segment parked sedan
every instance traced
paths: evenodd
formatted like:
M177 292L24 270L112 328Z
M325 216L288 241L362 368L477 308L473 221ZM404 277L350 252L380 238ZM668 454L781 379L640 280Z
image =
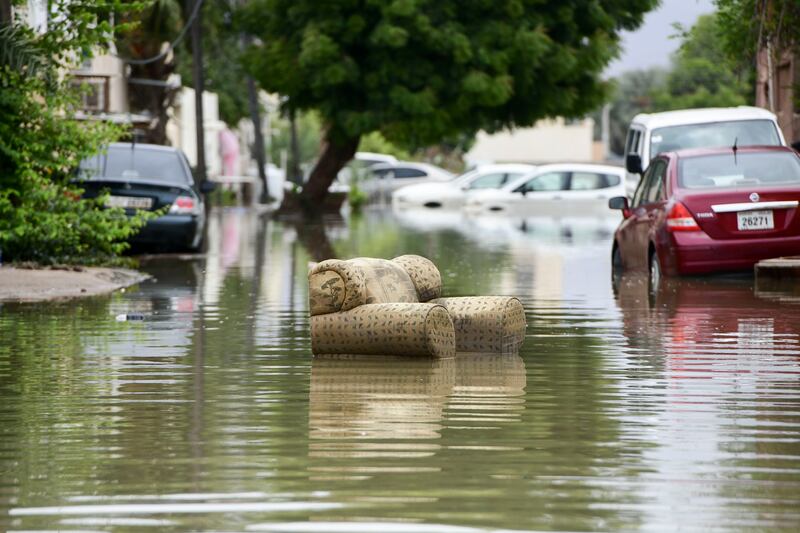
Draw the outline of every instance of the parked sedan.
M453 179L453 174L437 166L425 163L409 162L401 162L392 163L381 163L370 166L367 178L360 185L363 191L372 199L388 200L394 190L406 185L436 181L447 181Z
M609 200L609 207L622 210L624 219L617 230L612 250L612 259L618 270L648 269L653 287L657 286L662 276L748 270L761 259L800 253L800 217L797 210L800 197L800 156L790 149L783 147L727 148L688 150L661 154L653 159L638 186L631 202L623 196Z
M395 207L406 208L410 207L421 208L458 208L462 206L468 193L475 191L489 189L496 189L533 171L536 167L532 165L518 164L498 164L494 165L484 165L469 171L449 181L422 183L404 186L392 193L392 200Z
M130 240L133 245L150 247L167 250L183 250L196 251L201 249L206 221L202 192L213 191L213 184L207 181L201 189L196 186L186 157L179 149L149 144L112 143L105 152L87 159L81 163L78 182L87 198L97 197L105 191L110 193L106 203L110 207L122 207L131 215L138 209L153 210L168 207L167 213L150 221Z
M496 190L479 191L469 195L465 206L470 213L500 212L515 215L559 218L566 216L603 216L607 211L608 198L625 195L625 169L607 165L567 163L544 165Z

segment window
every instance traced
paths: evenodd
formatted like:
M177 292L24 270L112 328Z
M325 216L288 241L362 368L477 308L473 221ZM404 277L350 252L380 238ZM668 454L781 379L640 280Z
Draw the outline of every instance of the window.
M566 190L568 182L568 173L564 172L554 172L552 173L543 174L533 178L514 191L517 192L532 192L555 191Z
M632 207L638 207L649 202L650 190L652 184L657 175L666 165L665 161L658 159L650 165L640 181L634 194L632 203Z
M394 178L396 179L411 178L426 177L427 173L421 170L413 168L406 168L400 167L393 170Z
M635 154L640 153L642 132L640 130L631 128L629 131L628 138L626 142L626 154Z
M791 185L795 186L800 184L800 158L791 152L739 152L736 157L732 153L686 158L681 158L679 165L679 186L690 189L709 188L728 188L761 185Z
M381 168L377 169L370 170L372 177L379 179L383 179L388 177L391 174L392 170L391 168Z
M605 176L606 175L588 172L573 172L571 180L571 190L588 190L601 189L607 187L607 181Z
M84 160L80 166L81 174L83 178L102 177L146 178L182 183L192 183L192 177L182 163L179 153L167 150L138 149L134 148L120 147L111 147L106 154L102 154Z
M667 162L662 159L656 159L649 167L640 181L633 198L632 207L638 207L646 204L660 201L664 199L663 186L665 179L667 166Z
M468 186L467 189L473 190L478 189L496 189L503 185L506 181L507 175L503 173L496 173L494 174L489 174L481 176L472 181Z
M646 203L652 203L662 201L664 198L664 183L666 174L667 164L665 160L658 160L649 186L646 198Z
M661 153L690 148L721 147L731 147L735 144L740 147L751 145L781 145L777 131L773 122L769 120L743 120L667 127L653 130L651 137L651 157Z
M80 96L81 110L89 112L108 112L110 81L108 76L98 76L76 75L70 82L73 86L78 88L78 92Z

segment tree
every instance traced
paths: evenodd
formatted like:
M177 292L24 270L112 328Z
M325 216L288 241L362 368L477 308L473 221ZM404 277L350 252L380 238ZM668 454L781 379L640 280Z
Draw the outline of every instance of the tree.
M795 100L797 84L791 72L780 68L784 64L794 60L800 52L800 35L797 29L800 25L800 3L796 0L716 0L721 37L729 58L751 71L755 71L755 94L756 105L761 105L780 115L780 94L787 95L791 101ZM793 128L780 117L779 122L791 141L794 136L791 132ZM793 103L788 115L792 116L797 105Z
M656 5L657 0L571 0L522 0L467 2L452 0L345 0L321 2L314 0L252 0L241 15L242 23L261 41L248 52L245 63L264 89L286 95L286 106L297 111L316 109L324 125L323 150L300 197L308 207L320 204L337 172L353 157L362 135L379 130L388 141L415 146L433 144L451 135L529 125L546 116L580 116L596 107L606 97L606 85L598 76L619 50L619 30L638 27L645 12Z
M168 84L168 80L177 68L175 50L165 50L166 44L176 38L184 24L184 16L180 0L153 0L144 11L129 12L121 19L129 24L126 31L120 32L116 43L121 55L128 59L130 70L129 81L136 89L129 91L129 104L132 110L148 112L154 119L152 128L145 133L145 141L157 144L167 144L166 127L168 119L167 111L172 104L179 88ZM128 5L136 4L139 0L127 0Z
M90 3L59 0L51 3L52 11L60 15L51 20L45 33L38 35L24 25L14 22L0 26L0 247L6 260L47 262L94 262L112 259L127 247L125 240L143 224L148 215L127 218L122 209L103 209L102 200L81 200L80 190L69 182L80 160L99 151L102 145L114 139L121 131L105 124L80 122L74 119L71 112L75 107L77 93L66 74L77 59L90 55L95 48L104 46L113 30L109 23L110 13L119 6L116 0L100 0Z
M662 69L655 68L646 70L637 70L625 72L613 81L613 95L609 102L610 106L609 117L610 151L616 154L623 154L628 126L635 115L644 112L652 111L654 109L653 94L662 88L668 73ZM602 108L593 114L596 128L600 128Z
M800 44L800 36L797 29L800 25L800 4L795 0L715 0L718 11L720 34L729 57L750 67L754 64L756 55L759 50L769 48L775 55L784 50L798 51Z
M691 29L681 31L682 44L672 58L672 66L663 89L653 94L654 110L665 110L704 107L726 107L746 104L750 99L751 90L748 77L738 72L738 67L726 53L718 15L714 14L700 16Z
M622 155L628 126L635 115L640 113L704 107L725 107L747 104L750 100L752 77L740 72L740 66L729 57L725 51L720 16L713 14L700 16L694 26L688 30L678 27L681 44L673 56L669 70L655 69L626 72L613 81L615 88L610 103L610 147L612 152Z

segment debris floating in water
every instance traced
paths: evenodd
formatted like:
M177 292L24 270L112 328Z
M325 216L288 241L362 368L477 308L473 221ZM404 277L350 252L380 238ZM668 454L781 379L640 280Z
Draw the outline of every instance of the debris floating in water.
M129 321L141 321L145 319L145 315L137 313L133 313L129 314L120 314L116 316L116 321L120 322Z

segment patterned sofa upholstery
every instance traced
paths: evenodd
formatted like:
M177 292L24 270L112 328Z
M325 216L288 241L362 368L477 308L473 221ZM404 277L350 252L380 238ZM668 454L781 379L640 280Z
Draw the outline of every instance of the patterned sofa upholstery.
M321 261L309 271L309 306L311 317L312 352L316 355L327 354L371 354L451 357L457 352L517 353L523 341L526 326L523 306L518 299L511 297L442 297L442 283L439 271L432 262L422 256L404 255L391 260L368 258Z

